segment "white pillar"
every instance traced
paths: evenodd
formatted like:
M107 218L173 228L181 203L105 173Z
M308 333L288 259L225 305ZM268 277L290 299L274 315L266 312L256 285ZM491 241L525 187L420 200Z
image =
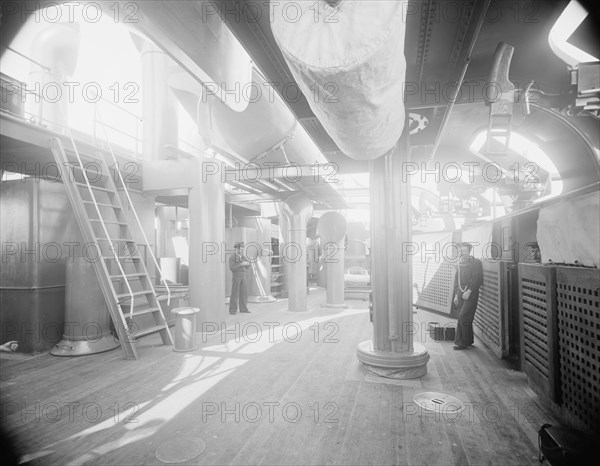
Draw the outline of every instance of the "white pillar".
M225 203L224 186L219 176L207 176L203 181L201 172L205 162L213 160L200 160L196 186L190 188L188 200L189 220L189 288L190 306L199 308L198 322L218 322L226 316L225 295L225 234Z
M313 213L312 202L304 195L299 193L291 196L283 203L280 225L284 239L284 243L280 249L280 257L285 267L285 276L288 288L288 305L290 311L298 312L307 311L307 253L306 242L307 224Z
M167 83L167 69L172 63L169 58L164 52L149 41L145 41L141 52L143 95L143 159L149 161L164 159L165 145L171 145L177 147L178 141L178 119L176 101Z
M403 180L402 165L407 159L408 146L405 135L399 142L396 150L370 163L371 179L371 270L373 321L374 332L373 339L360 343L357 350L357 356L367 369L380 375L397 378L416 378L426 374L429 357L427 350L423 345L413 342L412 297L412 256L405 254L403 246L411 242L411 202L409 182Z
M323 255L323 260L327 267L327 300L324 307L343 308L347 307L344 303L344 241L347 225L345 218L340 214L336 212L326 212L319 220L317 228L322 241Z

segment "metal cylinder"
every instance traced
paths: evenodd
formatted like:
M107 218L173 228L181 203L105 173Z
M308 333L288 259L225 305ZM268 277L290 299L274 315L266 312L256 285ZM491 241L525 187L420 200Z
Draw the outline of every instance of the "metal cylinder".
M54 356L78 356L98 353L114 349L120 346L118 340L112 336L110 329L111 318L92 263L82 257L74 257L72 261L67 261L66 272L65 301L65 322L63 338L50 352Z
M29 112L36 115L48 128L61 132L68 126L69 89L65 86L76 67L80 45L80 27L78 22L61 22L44 25L43 30L39 30L40 24L30 18L21 34L36 34L35 38L32 43L30 57L38 64L32 64L28 86L32 88L47 89L54 88L57 98L28 99Z
M317 228L322 240L323 256L323 260L327 265L327 301L325 307L333 307L342 308L346 307L344 303L344 238L347 227L346 219L340 214L332 211L324 214L319 220Z
M219 177L209 176L202 182L202 167L204 163L215 162L204 154L198 164L197 185L190 189L188 198L189 218L189 288L190 304L201 309L200 318L206 321L218 321L224 317L226 311L225 302L225 265L222 248L225 232L225 197L224 186Z
M307 311L307 251L306 242L307 224L313 213L313 204L305 195L298 193L289 197L283 204L280 225L282 232L284 243L280 249L280 255L285 267L285 271L288 289L288 310L296 312Z
M196 315L201 311L197 308L189 307L179 307L181 308L176 308L171 311L176 317L175 330L174 346L173 350L177 352L184 352L193 351L198 348L195 341L196 329Z
M367 1L342 1L336 6L331 6L331 1L318 0L313 2L299 2L285 1L276 3L285 11L291 3L298 12L297 21L290 21L283 15L276 15L270 23L273 35L295 80L305 96L311 108L328 133L345 154L356 159L374 159L389 151L397 142L403 130L405 117L405 112L403 99L406 65L404 54L406 1L371 2ZM314 21L315 12L335 19L331 21Z
M298 123L283 99L276 93L262 94L262 89L270 89L270 83L258 71L254 69L251 82L243 88L249 90L248 97L239 100L248 102L244 109L234 109L222 102L214 93L204 91L188 73L174 71L169 80L169 84L186 111L196 120L199 132L203 139L216 147L235 154L245 160L262 164L275 162L283 165L288 159L301 164L325 163L326 159L302 125ZM266 126L270 131L263 131Z
M159 160L164 158L166 144L177 147L178 143L178 121L176 103L167 83L167 71L172 62L164 52L149 41L145 41L141 51L143 94L143 159L149 161Z

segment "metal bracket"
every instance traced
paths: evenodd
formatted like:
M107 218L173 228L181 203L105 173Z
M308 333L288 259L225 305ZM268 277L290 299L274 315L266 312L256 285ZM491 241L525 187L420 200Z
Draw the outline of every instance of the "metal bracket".
M495 52L493 65L488 82L488 92L485 93L484 98L490 105L490 112L486 144L485 149L486 154L497 155L507 155L509 146L512 124L513 109L515 98L515 86L509 79L509 70L514 48L510 45L502 42L498 44Z

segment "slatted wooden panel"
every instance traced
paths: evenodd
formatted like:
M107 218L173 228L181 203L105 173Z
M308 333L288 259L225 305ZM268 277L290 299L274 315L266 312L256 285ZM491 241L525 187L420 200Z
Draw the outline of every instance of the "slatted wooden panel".
M555 268L543 266L536 264L523 264L519 265L519 276L520 310L522 318L521 357L524 372L528 375L531 387L539 394L550 400L558 402L560 396L558 370L556 325L555 296L556 291L555 280Z
M548 318L546 310L547 299L545 282L524 277L521 281L521 292L523 311L523 327L525 344L524 351L525 361L539 372L544 378L548 379L548 358L549 354L548 345Z
M600 269L584 269L572 267L557 267L556 277L558 328L561 382L563 408L578 421L589 429L600 433Z
M483 283L480 293L478 307L474 319L474 332L482 341L487 346L499 357L503 357L503 337L502 333L503 325L501 290L501 281L502 273L505 269L505 264L501 262L493 262L482 260L483 272Z
M454 285L455 269L451 264L445 261L439 263L435 261L433 256L429 256L429 261L422 261L420 255L415 255L413 262L413 280L414 296L416 299L416 305L420 308L428 309L450 314L452 302L452 293Z

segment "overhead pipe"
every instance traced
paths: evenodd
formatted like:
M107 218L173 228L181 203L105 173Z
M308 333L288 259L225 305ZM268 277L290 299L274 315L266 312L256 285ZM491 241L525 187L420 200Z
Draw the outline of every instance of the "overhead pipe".
M150 38L157 46L166 51L176 65L177 70L186 70L185 74L192 79L188 86L194 89L197 95L210 94L236 112L244 111L248 104L247 100L238 98L240 89L245 89L252 80L252 61L245 49L235 36L228 25L217 13L216 8L209 12L205 7L211 9L207 0L199 2L180 2L170 5L166 2L143 2L136 15L136 22L128 25L135 30L135 35ZM166 18L173 15L192 21L199 18L189 30L185 44L176 43L171 39L182 26L178 21L170 21ZM113 9L115 5L120 4L122 8L126 2L113 2L109 8ZM169 85L174 84L170 76ZM123 8L123 15L127 13Z
M288 292L288 310L295 312L307 311L307 249L306 245L307 231L307 225L313 214L313 204L304 194L298 193L291 196L283 203L280 221L280 226L284 242L280 250L280 257L283 261L286 273Z
M344 240L347 228L347 223L345 218L337 212L332 211L326 213L319 219L317 229L322 241L323 254L327 269L326 273L327 277L326 293L327 299L326 304L322 307L343 308L347 307L344 303L344 258L345 254L344 247Z
M253 69L251 82L239 90L235 97L247 102L247 106L241 111L235 111L219 100L217 96L203 90L187 72L180 68L173 68L169 77L169 85L184 108L197 122L200 135L220 153L224 152L237 155L243 159L244 163L252 162L268 168L268 163L277 163L271 167L283 167L292 161L301 165L328 162L302 125L299 125L294 115L280 96L273 90L271 85L257 69Z
M165 159L165 146L169 145L174 147L178 147L178 121L176 103L167 83L167 70L172 65L172 61L163 51L148 40L144 40L140 48L140 54L142 67L143 99L143 159L147 161L153 161Z
M63 132L69 125L68 119L69 91L64 84L74 72L77 64L81 39L79 22L71 22L45 23L40 31L40 24L31 16L16 38L15 43L30 37L36 35L31 45L30 59L33 64L29 76L30 84L38 83L40 88L49 91L51 85L57 88L57 100L43 96L39 99L31 99L35 108L29 108L29 113L36 115L41 123L58 132Z
M404 56L406 1L379 2L318 0L313 2L278 1L276 8L297 11L297 21L291 21L284 15L275 15L271 23L273 35L299 87L307 99L312 110L328 133L345 154L357 160L370 160L380 157L392 149L402 134L405 118L405 110L403 101L406 64ZM324 20L315 21L315 13Z
M454 89L448 106L444 114L430 155L429 160L433 160L435 156L448 121L452 112L455 103L461 90L471 58L472 53L479 35L481 29L485 20L486 16L491 0L485 0L482 4L481 10L475 30L470 42L462 69L457 84Z

